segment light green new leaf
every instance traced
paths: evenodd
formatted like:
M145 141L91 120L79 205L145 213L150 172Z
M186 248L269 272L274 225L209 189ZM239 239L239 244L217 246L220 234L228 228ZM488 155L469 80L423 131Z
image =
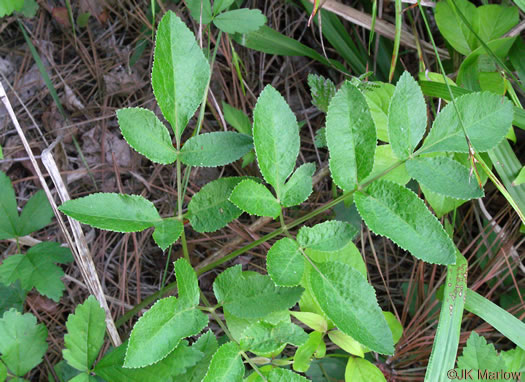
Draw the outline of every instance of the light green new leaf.
M239 342L241 349L253 352L257 354L262 353L271 353L276 351L286 344L291 344L295 346L299 346L304 344L308 340L308 336L302 328L290 322L281 322L276 325L261 321L248 327L243 333Z
M477 45L475 36L465 24L459 14L449 4L446 0L437 2L435 10L435 18L440 32L453 48L464 55L468 55ZM455 5L467 19L470 25L473 25L477 14L477 10L474 4L467 0L456 0Z
M229 11L222 13L214 18L213 22L217 28L226 33L238 33L243 34L256 31L257 30L266 23L266 17L260 10L256 9L241 8L239 9Z
M7 175L0 171L0 240L16 237L19 218L17 208L15 193L10 180Z
M96 228L112 231L121 232L137 232L153 226L162 220L158 212L153 204L141 196L137 195L130 195L111 193L97 193L65 202L59 208L61 212L85 224L88 224Z
M116 382L144 382L151 381L174 382L197 382L194 380L184 379L182 374L189 371L194 367L203 359L204 354L194 345L190 348L187 341L183 340L179 344L168 356L157 363L153 365L135 369L130 369L123 367L126 350L128 343L127 341L118 347L109 352L95 365L95 374L107 381Z
M281 368L275 368L268 374L268 382L305 382L310 380L306 378L289 370Z
M295 305L300 298L303 288L297 287L282 287L276 286L269 276L258 274L243 274L241 266L239 265L227 269L216 278L213 287L214 293L219 303L223 305L224 309L228 311L237 317L251 319L262 318L271 313L288 309Z
M233 162L237 160L247 153L252 150L253 146L252 138L248 135L238 133L229 131L215 132L197 135L189 139L182 148L179 157L182 162L187 165L203 167L213 167L222 166Z
M81 371L90 371L93 363L96 359L103 344L105 331L105 313L94 296L90 296L84 303L77 306L74 314L69 315L66 323L67 333L64 337L65 349L62 350L64 359L73 367Z
M212 181L207 184L196 194L192 198L188 206L189 219L193 228L198 232L213 232L224 227L232 221L240 216L242 211L228 200L235 186L245 178L239 177L227 177Z
M300 346L298 348L294 356L293 370L300 372L305 372L309 369L312 357L315 352L323 341L323 333L317 332L315 331L310 333L307 342Z
M213 356L208 372L202 382L241 382L244 376L245 370L240 354L240 350L237 344L233 342L228 342L220 347Z
M142 108L125 108L117 111L117 115L119 126L123 136L128 144L136 151L152 161L157 163L166 164L172 163L176 160L177 152L172 143L170 135L167 129L152 111Z
M21 11L24 5L24 0L3 0L0 4L0 17L2 17L11 15L14 11Z
M248 179L239 183L234 189L230 196L229 200L239 208L244 211L250 214L260 216L278 217L281 212L281 207L279 202L265 186L250 179Z
M154 62L152 72L152 84L157 102L165 118L171 125L176 135L176 139L180 137L189 120L194 114L201 101L210 76L209 64L198 45L193 34L175 13L168 11L163 17L158 26L154 56Z
M513 186L517 186L521 185L525 183L525 166L523 167L522 167L518 174L515 178L512 183Z
M63 270L54 263L68 263L73 261L71 253L68 248L60 247L59 243L49 242L42 242L29 249L25 255L21 254L12 255L6 258L0 266L0 281L8 285L15 282L16 280L20 280L22 288L28 291L34 287L42 294L58 302L63 294L65 287L61 279L64 275Z
M408 72L404 72L398 82L390 103L388 115L388 128L389 140L393 151L398 158L402 160L408 158L413 152L415 148L421 140L426 130L427 124L427 113L425 101L420 88L416 81Z
M357 341L350 336L346 334L339 330L333 330L328 332L328 336L333 343L342 349L350 354L360 357L364 357L365 352L366 348Z
M471 175L468 168L453 159L442 156L428 158L414 158L406 162L406 168L409 174L421 184L427 187L432 191L440 194L458 199L464 199L468 200L485 196L482 188L480 189L476 179Z
M236 342L240 341L245 330L252 325L260 321L269 323L273 325L277 325L282 322L291 322L290 314L288 310L283 310L272 312L262 317L254 318L241 318L234 315L226 309L223 309L226 323L232 337ZM257 353L258 356L268 357L272 358L277 356L284 349L285 345L281 348L271 354L267 353Z
M315 331L321 332L322 333L326 332L328 325L326 319L322 316L315 313L310 312L294 311L290 311L290 314L303 323Z
M183 338L198 334L208 324L208 317L200 311L191 306L188 307L187 301L173 297L168 297L158 301L137 321L131 333L124 363L124 368L139 368L148 366L158 362L170 354L177 346Z
M345 191L352 191L372 171L374 154L376 145L376 132L374 122L371 116L366 100L361 92L349 82L345 82L331 101L326 118L326 135L327 143L330 154L329 164L332 177L335 183Z
M383 373L373 364L369 361L365 359L356 357L349 357L347 365L345 371L345 381L356 381L379 382L386 382L386 379Z
M402 248L409 251L417 258L433 264L454 264L456 259L456 251L455 246L437 219L428 209L423 202L416 194L399 184L387 181L380 180L373 183L363 192L356 192L355 197L355 203L360 214L370 229L377 234L388 237Z
M186 302L188 306L194 307L198 305L200 298L200 291L197 276L194 270L185 258L181 258L174 262L174 266L177 283L179 304L180 303Z
M382 174L384 174L380 179L389 180L404 185L410 181L411 177L407 172L405 163L398 165L395 169L391 170L385 174L386 170L390 169L393 165L398 163L399 161L394 153L390 144L380 145L376 147L373 170L370 174L363 182L364 183Z
M212 10L210 0L186 0L186 4L190 12L190 13L194 20L205 25L210 23L212 19Z
M283 286L295 286L300 284L304 271L304 259L299 249L299 246L297 242L289 238L283 238L274 243L268 252L267 257L267 268L268 274L272 279L276 285Z
M241 110L235 108L223 101L222 103L224 116L226 122L236 129L239 133L251 136L252 134L252 125L250 120L248 116ZM218 2L214 2L214 5Z
M510 350L500 352L500 356L504 359L505 365L504 369L509 371L520 372L525 372L525 350L518 347L515 348Z
M152 236L157 245L164 251L178 239L184 230L184 226L180 220L171 218L169 219L164 219L159 223L155 224L155 230Z
M442 195L434 192L429 189L423 185L420 184L421 191L422 191L426 201L432 208L437 218L441 218L442 216L460 206L466 202L466 200L460 200Z
M310 275L310 280L314 294L322 309L344 334L349 335L372 350L382 354L393 354L394 350L392 334L377 302L374 289L358 271L345 264L337 262L325 262L318 265L318 270L312 271Z
M396 88L393 84L378 82L373 83L379 86L372 86L365 89L364 94L376 127L377 135L378 139L384 142L389 142L388 131L388 113L390 102Z
M178 377L176 382L201 382L207 372L213 355L218 350L218 342L213 332L209 331L200 336L198 340L192 345L192 349L200 351L204 356L200 359L196 365L188 369L185 374Z
M22 314L14 310L6 311L0 321L0 360L6 365L9 370L17 376L22 376L40 363L48 347L46 340L47 336L47 328L42 324L37 325L37 321L34 315L28 313Z
M354 237L357 232L356 228L346 222L333 220L320 223L312 227L303 226L299 231L297 235L297 242L304 248L309 248L322 251L335 251L344 247Z
M485 338L472 331L467 341L467 345L463 348L463 352L457 361L458 370L464 369L467 370L473 370L474 380L476 381L480 380L481 381L488 378L477 378L479 369L482 375L488 371L495 372L499 372L505 369L505 362L495 349L493 344L488 344Z
M5 366L1 361L0 363L0 382L4 382L6 380L7 376L7 370Z
M301 204L303 202L309 197L312 192L312 176L315 171L315 164L311 163L305 163L295 170L295 171L284 186L281 204L285 207L289 207Z
M254 121L253 136L258 165L265 180L275 188L278 198L282 200L284 183L295 167L296 159L299 153L300 143L298 125L295 116L282 96L271 85L267 85L259 97L253 115Z
M48 225L51 221L54 215L54 213L50 205L44 190L38 190L29 200L24 207L20 216L17 230L18 236L24 236L41 229Z
M400 322L395 316L393 313L387 311L383 311L383 314L392 333L394 344L395 344L399 341L402 336L403 332L403 328L401 323Z
M312 104L322 111L326 113L328 110L329 105L331 100L336 93L336 88L334 83L329 79L322 76L313 74L308 74L308 85L309 85L312 98Z
M425 377L425 382L444 382L448 380L446 372L454 367L459 344L461 328L467 285L467 277L466 277L468 266L466 259L457 250L457 257L456 264L447 267L447 276L444 287L443 300L436 333Z
M474 149L479 152L488 151L502 141L511 127L513 119L513 107L510 101L496 94L488 92L466 94L456 99L456 104L468 136ZM468 153L468 146L459 119L453 104L449 103L437 116L434 121L433 126L422 147L419 151L423 153L447 151Z

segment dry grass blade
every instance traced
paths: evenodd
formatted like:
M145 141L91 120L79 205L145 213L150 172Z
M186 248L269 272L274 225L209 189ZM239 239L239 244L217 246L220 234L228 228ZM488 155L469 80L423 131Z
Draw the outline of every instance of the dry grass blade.
M78 222L72 222L70 218L70 223L73 228L73 234L76 240L74 244L66 225L59 211L49 188L46 182L30 146L20 125L5 91L5 90L0 82L0 98L6 108L40 181L56 217L59 225L74 256L76 261L79 266L86 283L90 286L90 292L94 294L97 299L106 312L107 331L114 346L120 345L121 341L110 311L93 263L88 251L86 242ZM48 166L48 170L53 179L56 186L57 184L55 178L59 177L61 185L65 189L55 164L52 171ZM55 163L48 150L46 155L42 154L42 159L45 164L44 157L51 157L51 162L48 158L47 163ZM57 188L62 199L64 197L59 187ZM69 197L66 190L65 194ZM79 226L75 227L74 223Z
M356 9L333 0L328 0L323 4L323 9L332 12L349 21L366 29L371 30L372 24L372 16ZM375 22L375 32L383 36L393 40L395 37L395 26L381 19L377 18ZM402 28L401 39L400 43L416 50L417 45L413 34ZM432 45L425 41L420 41L421 45L425 52L434 55L434 51ZM443 58L450 58L448 51L444 49L438 48L439 55ZM314 0L308 0L313 3Z

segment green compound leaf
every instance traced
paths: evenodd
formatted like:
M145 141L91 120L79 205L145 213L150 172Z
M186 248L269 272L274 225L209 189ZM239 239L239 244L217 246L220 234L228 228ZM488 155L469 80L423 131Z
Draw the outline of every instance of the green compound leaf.
M211 362L208 372L202 382L242 382L245 370L240 354L240 350L237 344L233 342L228 342L220 347L213 356Z
M43 228L49 224L54 216L54 213L50 205L44 190L39 190L29 199L21 213L17 230L18 236L24 236Z
M374 82L377 86L369 87L364 90L364 94L377 130L377 138L384 142L389 142L388 131L388 113L390 102L395 90L395 86L391 84L379 82Z
M238 33L243 34L256 31L263 25L266 23L266 17L262 14L260 10L256 9L241 8L239 9L229 11L222 13L214 18L213 21L216 27L226 33Z
M239 133L251 136L252 134L252 124L248 116L241 110L237 109L223 101L222 103L224 116L226 122L236 129Z
M231 194L229 200L242 210L250 214L260 216L278 217L281 212L281 207L279 202L265 186L250 179L248 179L239 183L235 188Z
M297 242L304 248L309 248L322 251L335 251L344 247L354 237L357 232L357 229L348 223L334 220L324 222L311 227L303 226L299 231L297 235Z
M365 359L357 357L349 357L347 365L345 371L345 381L356 381L379 382L386 382L386 378L379 368L377 367L369 361Z
M329 105L331 100L336 93L336 89L335 85L331 80L319 75L309 74L308 77L308 85L309 85L312 98L312 104L322 111L326 113L328 110Z
M341 331L355 339L372 350L382 354L394 354L394 346L391 332L377 302L374 289L358 271L345 264L337 262L325 262L318 265L319 271L311 271L310 280L314 294L322 309Z
M7 370L5 366L1 361L0 363L0 382L4 382L6 380L7 376Z
M136 151L152 161L157 163L166 164L172 163L176 160L177 152L172 143L170 135L168 130L152 111L142 108L125 108L117 111L117 115L119 126L123 136L128 144Z
M436 22L440 31L443 36L452 46L457 51L464 55L468 55L476 46L476 38L472 32L464 22L458 13L451 7L447 1L441 1L436 4L435 13ZM469 0L455 0L455 5L467 19L470 25L474 25L474 21L476 14L476 7Z
M215 15L225 10L231 6L233 4L234 0L217 0L213 2L213 14Z
M312 357L315 352L323 341L323 333L318 332L314 331L309 334L309 338L303 345L299 346L294 356L293 370L300 372L305 372L309 369Z
M504 6L499 4L487 4L477 8L477 22L475 26L478 30L478 35L485 43L501 37L517 24L519 23L519 10L515 7ZM481 45L478 40L478 45Z
M253 136L258 165L265 180L275 188L278 198L282 200L284 183L295 167L296 159L299 153L300 143L298 125L295 116L286 102L276 89L268 84L260 95L253 113L254 117Z
M295 346L299 346L304 344L308 340L308 336L302 328L290 322L281 322L276 325L262 321L260 321L248 327L243 333L239 342L241 349L257 353L271 353L276 351L281 348L283 344L291 344Z
M200 295L200 291L197 276L194 270L186 259L181 258L174 262L174 267L176 276L178 291L179 303L185 302L189 306L193 307L199 305Z
M21 11L23 8L24 4L24 0L5 0L0 3L0 17L7 16L11 15L14 11Z
M213 232L224 227L232 221L240 216L243 211L228 200L236 185L246 178L238 177L228 177L215 180L207 184L196 194L192 198L188 206L189 219L193 228L198 232Z
M0 171L0 240L16 237L19 218L17 208L15 193L10 180L7 175Z
M473 375L477 377L478 375L478 369L482 375L488 371L493 372L499 372L505 369L505 363L502 357L497 352L493 344L488 344L485 338L472 331L470 336L467 341L467 346L464 347L462 355L458 358L457 362L458 370L464 369L467 370L474 369ZM478 380L489 379L487 378L481 378Z
M21 283L18 281L7 286L0 282L0 296L3 296L0 300L0 315L3 315L3 313L13 308L18 311L22 312L26 297L27 293L21 286Z
M326 119L326 138L330 156L329 164L332 177L337 186L346 191L351 191L355 189L358 183L369 175L373 167L373 161L376 144L376 132L374 122L370 114L366 100L360 91L349 82L345 82L330 103Z
M205 24L205 25L210 23L212 19L212 14L210 0L186 0L186 4L188 8L193 19L199 23Z
M123 366L128 341L107 353L95 366L95 371L96 375L108 381L117 382L144 382L151 381L174 382L195 382L194 380L182 378L182 374L191 370L203 359L204 355L195 345L189 347L188 342L183 340L168 356L157 363L153 365L136 369L128 369Z
M437 219L428 209L420 198L414 193L401 185L387 181L380 180L373 183L363 192L356 192L355 197L355 202L360 214L370 229L377 234L388 237L402 248L410 251L413 256L430 263L441 264L454 264L456 259L456 251L455 246Z
M0 266L0 281L8 285L15 282L16 280L20 280L22 288L28 291L34 287L42 294L58 302L63 294L65 287L61 279L64 275L63 270L54 263L68 263L73 261L71 253L68 248L60 247L59 243L49 242L44 242L36 245L28 250L25 255L20 254L12 255L6 258Z
M406 159L412 154L415 148L421 140L426 130L427 124L427 113L425 101L421 90L415 79L408 72L404 72L397 84L389 106L388 125L389 140L392 147L393 151L399 159Z
M273 245L268 252L267 257L267 268L268 274L272 279L276 285L283 286L294 286L299 285L303 275L305 266L303 256L300 251L298 243L290 238L282 238Z
M476 179L471 176L468 168L453 159L442 156L429 158L415 158L406 162L406 168L409 174L421 184L428 188L432 191L440 194L458 199L464 199L468 200L485 196L482 188L480 189Z
M269 276L255 274L248 276L243 274L241 266L240 265L229 268L220 274L216 279L213 285L213 290L218 302L222 304L225 310L240 318L253 319L262 318L271 313L288 309L295 305L302 295L303 288L297 287L280 287L275 285Z
M151 365L160 361L170 354L179 344L183 338L198 334L208 324L208 316L193 307L188 305L186 299L177 299L174 297L168 297L158 301L137 321L131 333L123 367L128 368L139 368Z
M289 207L301 204L303 202L309 197L313 190L312 181L312 176L315 171L315 164L311 163L305 163L295 170L295 171L284 186L282 199L281 200L281 204L285 207Z
M268 382L305 382L310 380L293 372L293 371L281 368L275 368L269 373L268 378Z
M178 377L176 382L201 382L207 372L213 355L218 350L218 342L213 332L209 331L200 336L198 340L191 346L205 355L200 359L196 365L188 369L184 375Z
M46 340L47 336L47 328L42 324L37 324L36 317L28 313L22 315L14 310L6 311L0 321L0 360L6 365L9 370L17 376L23 376L42 361L42 358L48 347Z
M488 92L466 94L456 99L456 104L464 127L474 149L479 152L487 151L499 144L504 138L511 127L513 119L513 107L510 101L496 94ZM468 153L468 147L461 124L453 104L449 103L437 116L432 128L419 152L424 153L449 151Z
M65 348L63 351L63 357L71 366L81 371L90 371L93 363L96 359L103 344L106 326L105 323L105 313L94 296L90 296L83 304L77 306L74 314L69 315L66 323L67 333L64 337Z
M171 125L177 139L179 139L189 120L194 114L201 101L210 76L209 64L198 45L193 34L175 13L168 10L158 25L152 73L152 84L156 99L165 118Z
M159 223L155 224L155 230L152 236L157 245L164 251L171 245L176 242L182 233L184 229L184 227L181 221L177 219L169 218L171 219L164 219Z
M180 153L180 160L187 165L203 167L213 167L222 166L234 162L252 150L253 144L251 136L234 132L227 131L225 132L215 132L198 135L189 139L184 145Z
M153 226L162 220L158 212L153 204L141 196L137 195L128 195L112 193L96 193L90 195L65 202L58 208L61 212L83 223L98 228L111 231L122 232L137 232Z

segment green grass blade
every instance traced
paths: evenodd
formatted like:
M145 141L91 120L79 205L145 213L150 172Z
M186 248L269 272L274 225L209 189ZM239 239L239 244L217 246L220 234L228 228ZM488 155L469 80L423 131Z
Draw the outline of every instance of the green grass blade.
M463 312L465 301L465 295L467 290L466 275L468 266L465 258L457 251L456 264L448 266L443 298L438 327L436 333L430 358L425 377L425 381L432 382L450 381L447 377L447 371L454 368L459 342Z
M402 29L402 0L395 0L395 29L394 48L393 48L391 64L389 75L389 82L391 83L393 79L395 69L399 53L400 42Z
M525 211L525 185L521 185L517 186L512 184L512 183L521 169L522 165L514 152L507 139L505 139L497 146L488 152L490 158L500 178L508 192L521 211Z
M320 16L322 19L322 32L324 36L336 50L341 57L346 61L354 73L362 74L366 71L366 51L364 50L360 51L344 27L337 15L328 11L321 9L320 12ZM301 2L309 14L313 11L313 6L308 0L302 0ZM319 25L318 18L314 18L314 24Z
M18 20L19 26L26 42L32 55L49 92L57 106L61 114L66 120L68 119L55 88L52 82L37 51L28 35L22 22Z
M525 349L525 324L517 318L479 294L469 289L468 288L466 296L465 309L481 318L492 326L522 349Z
M372 42L373 42L375 31L375 26L377 15L377 0L373 0L372 13L372 21L370 31L369 41L368 50L368 54L370 54Z

